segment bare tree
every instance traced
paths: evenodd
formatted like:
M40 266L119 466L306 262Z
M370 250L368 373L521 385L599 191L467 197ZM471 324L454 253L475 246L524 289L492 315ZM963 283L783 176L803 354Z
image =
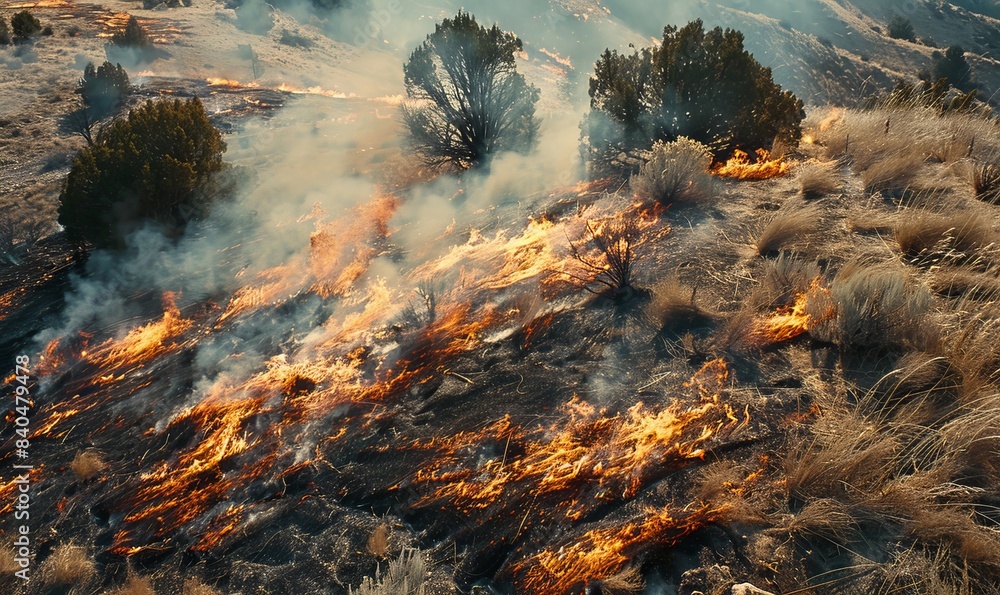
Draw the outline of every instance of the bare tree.
M587 228L592 244L601 255L600 260L593 260L578 249L571 241L571 255L595 276L593 280L603 285L617 298L627 298L633 294L633 268L636 258L635 248L641 242L641 233L634 218L624 217L606 223L602 228L598 229L588 221Z
M534 112L539 95L538 89L526 83L516 68L515 55L522 50L522 42L515 34L500 30L496 25L488 29L478 24L472 15L461 11L452 19L445 19L412 54L404 67L406 89L410 102L403 107L404 120L409 130L412 144L429 165L436 167L451 165L465 170L485 164L493 153L505 150L528 150L533 146L537 130Z

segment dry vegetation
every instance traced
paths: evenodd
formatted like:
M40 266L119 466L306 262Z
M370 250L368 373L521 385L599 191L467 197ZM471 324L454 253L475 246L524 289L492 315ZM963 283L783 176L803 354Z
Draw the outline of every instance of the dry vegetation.
M653 145L638 173L631 178L630 187L635 197L642 201L657 202L668 205L679 205L703 202L711 197L713 190L713 181L709 171L712 161L711 149L700 143L684 136L675 141L667 143L661 141Z
M369 577L364 580L357 590L351 589L351 595L424 595L426 591L426 583L428 571L424 558L424 554L418 550L404 550L399 557L390 561L386 570L382 575L373 579Z
M157 595L151 580L149 577L141 577L135 574L130 574L128 578L123 585L108 591L106 595Z
M85 547L70 542L59 546L54 550L50 557L46 559L41 570L45 583L51 586L67 586L84 585L97 576L97 570L94 562L88 553Z
M70 464L70 469L80 481L86 481L98 476L104 469L106 465L101 456L98 452L91 450L78 452Z
M822 210L816 205L805 205L792 202L785 205L770 217L756 239L756 249L758 254L762 256L775 254L802 241L804 237L817 231L822 228Z

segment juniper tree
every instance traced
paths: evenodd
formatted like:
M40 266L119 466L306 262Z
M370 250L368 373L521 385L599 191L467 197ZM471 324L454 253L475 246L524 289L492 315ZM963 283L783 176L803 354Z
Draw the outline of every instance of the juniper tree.
M744 35L736 30L717 28L707 31L698 19L682 28L665 27L662 44L626 55L607 49L597 62L590 83L591 112L584 125L590 155L598 167L610 166L621 155L633 158L657 141L671 142L683 135L708 145L717 156L727 155L737 148L752 154L757 148L768 148L776 139L796 145L801 137L801 122L805 116L802 102L774 82L770 69L762 66L744 47Z
M181 229L187 221L198 217L207 211L206 191L223 167L222 155L226 148L219 131L212 126L200 101L195 98L187 102L173 101L149 102L103 130L92 146L83 149L75 159L60 196L59 220L73 240L100 246L119 246L128 230L148 220L157 222L169 230Z
M516 55L522 51L522 42L516 35L502 30L496 25L489 28L479 25L471 14L460 11L454 18L444 20L411 55L404 67L406 89L409 101L404 107L403 114L412 145L430 166L455 166L463 170L483 165L497 152L506 150L527 151L534 145L538 125L534 113L539 94L538 89L527 83L516 67Z

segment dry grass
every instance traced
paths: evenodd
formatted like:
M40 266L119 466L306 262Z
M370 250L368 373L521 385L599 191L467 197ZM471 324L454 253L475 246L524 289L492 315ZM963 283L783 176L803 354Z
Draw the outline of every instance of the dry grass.
M841 179L832 164L807 164L799 167L798 179L801 195L806 199L815 199L840 192L843 186Z
M222 595L221 591L204 583L200 580L196 578L189 578L184 581L182 595Z
M374 529L367 542L367 551L374 556L378 558L385 558L388 552L390 531L390 527L386 523L381 523Z
M8 542L0 544L0 577L5 577L13 575L16 571L20 570L20 566L13 560L16 556L16 549Z
M87 481L99 475L104 470L106 464L98 451L88 450L78 452L70 464L70 468L79 481Z
M53 586L74 585L87 583L97 575L95 563L89 555L85 547L70 542L58 546L44 563L41 570L46 585Z
M975 164L971 167L971 180L974 193L977 199L992 204L996 204L1000 203L1000 163L991 162Z
M672 205L704 201L712 196L713 182L709 170L712 160L711 151L704 145L688 138L682 137L670 143L657 142L649 152L647 161L640 167L640 171L630 179L630 187L635 197L640 200Z
M758 236L756 242L757 253L762 256L774 255L793 244L803 236L814 233L820 229L822 218L822 211L817 205L803 205L794 203L785 205L770 218Z
M660 329L671 328L678 328L706 323L713 317L696 302L696 290L685 285L675 277L670 277L655 284L651 290L652 298L646 309L646 314L650 321Z
M606 595L636 595L645 591L645 582L639 567L632 566L600 582L601 587L600 592Z
M783 252L777 258L766 261L760 284L755 290L750 300L756 308L764 308L771 309L792 303L795 297L808 291L813 281L822 275L822 270L817 262L804 259L795 253Z
M374 578L366 577L357 590L349 589L350 595L424 595L426 591L427 569L422 553L418 550L404 550L397 559L390 560L387 570L382 576Z
M988 270L984 272L975 271L962 267L939 267L934 270L930 282L930 287L936 294L953 299L961 299L978 302L997 302L1000 298L1000 276L996 270Z
M867 194L887 193L893 195L901 195L903 191L911 187L918 178L919 173L923 166L924 159L913 154L903 153L894 155L887 155L877 160L862 172L862 181L864 189Z
M141 577L135 574L131 574L123 585L108 591L106 595L157 595L151 581L148 577Z
M858 521L846 505L836 500L827 498L821 498L812 501L807 504L793 517L788 520L785 527L789 533L810 539L818 538L826 540L836 544L849 544L857 535L860 527Z
M968 263L982 257L984 251L996 243L997 235L992 228L979 214L971 212L958 212L947 215L941 215L918 211L911 211L901 217L894 230L894 238L903 254L917 264L940 264L944 262Z
M928 288L909 281L901 271L886 267L853 262L844 266L831 283L829 303L818 299L807 305L808 312L817 320L828 318L825 313L831 305L837 314L826 323L818 324L809 332L817 339L833 342L845 350L876 350L918 348L933 340L932 329L923 323L933 304Z

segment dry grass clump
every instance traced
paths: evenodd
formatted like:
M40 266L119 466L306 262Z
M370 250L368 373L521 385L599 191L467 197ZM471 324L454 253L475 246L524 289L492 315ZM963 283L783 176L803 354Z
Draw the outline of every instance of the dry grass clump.
M644 591L646 585L639 567L631 566L612 576L600 581L600 593L608 595L636 595Z
M660 329L693 326L710 322L712 317L696 301L696 290L685 285L674 276L657 282L651 289L652 298L646 309L646 314L650 321Z
M630 187L636 198L645 201L653 201L669 205L697 202L711 198L713 182L709 171L712 161L712 154L708 147L687 137L680 137L675 141L667 143L658 141L649 152L647 161L641 166L638 174L631 176Z
M842 181L832 165L828 164L807 164L799 167L798 180L802 197L809 200L837 193L842 189Z
M976 271L961 267L942 267L935 270L930 282L930 287L936 294L950 298L978 302L995 302L1000 301L1000 275L994 269L983 272Z
M780 306L792 304L796 296L806 293L815 279L821 277L823 271L817 262L804 259L796 253L788 252L781 252L777 258L766 261L763 275L759 287L755 290L751 300L757 307L765 307L771 309Z
M182 595L222 595L222 592L214 587L208 585L196 578L189 578L184 581Z
M131 573L124 584L112 590L108 591L106 595L157 595L151 581L148 577L141 577Z
M787 521L785 528L789 533L808 539L820 538L838 544L848 544L856 537L860 529L858 520L846 505L837 500L826 498L821 498L812 501L807 504L796 514Z
M996 243L997 235L981 216L971 212L959 212L946 215L941 215L924 212L911 212L901 217L894 230L894 238L903 253L913 261L922 264L938 264L944 261L968 263L981 256L981 252Z
M367 551L374 556L378 558L385 558L388 552L390 531L390 527L386 523L381 523L375 529L369 537L367 544Z
M817 299L807 304L807 311L816 320L829 320L809 330L816 339L833 342L845 350L881 350L918 348L932 339L933 334L925 324L926 316L934 303L927 287L910 282L902 272L888 267L853 262L844 266L831 283L829 301ZM831 306L837 314L831 318L825 314Z
M83 584L87 583L97 575L97 571L94 561L89 555L86 548L70 542L59 545L45 561L41 570L46 586L59 586Z
M974 164L971 169L971 180L974 193L977 199L991 204L996 204L1000 203L1000 163L991 162Z
M86 481L95 477L103 471L106 465L98 451L88 450L78 452L70 464L70 468L79 481Z
M762 256L776 254L796 241L802 236L814 233L820 229L822 218L822 210L816 205L786 204L771 216L756 240L756 249L758 254Z
M924 161L923 157L906 153L895 155L887 155L877 160L870 166L863 170L861 177L864 189L867 194L887 193L893 195L900 195L917 180Z
M0 543L0 577L7 577L12 575L21 568L14 560L17 554L15 549L9 542Z
M402 552L399 558L391 560L385 573L381 576L376 578L366 577L357 590L350 588L349 592L354 595L424 595L426 591L426 583L428 570L421 551L413 549L407 549Z

